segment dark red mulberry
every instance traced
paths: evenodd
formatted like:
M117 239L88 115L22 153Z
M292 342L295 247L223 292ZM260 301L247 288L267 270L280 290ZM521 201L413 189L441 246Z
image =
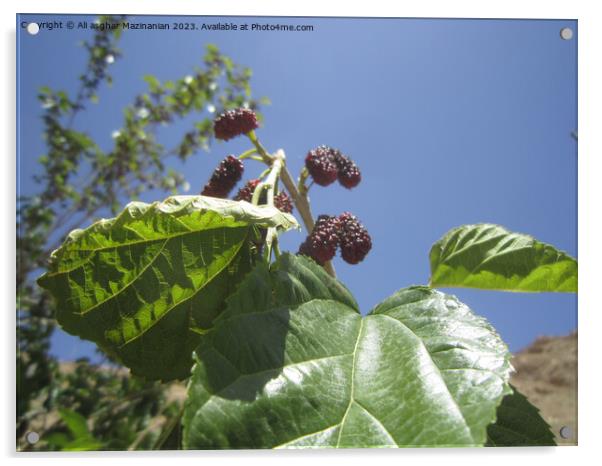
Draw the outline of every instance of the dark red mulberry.
M281 191L278 195L275 196L274 200L274 204L276 208L283 212L288 213L293 213L293 204L291 199L285 191Z
M321 186L327 186L334 182L337 178L338 173L338 169L334 159L333 149L327 146L322 145L310 151L307 155L305 161L306 167L313 179L315 183Z
M344 187L349 189L353 188L359 184L361 180L361 173L354 161L337 150L334 155L334 159L338 169L338 180Z
M364 227L355 216L348 212L345 212L338 217L340 224L340 232L339 234L342 258L347 262L351 264L356 264L362 261L371 249L372 245L372 241L370 236Z
M298 253L311 257L318 263L322 265L333 258L336 252L337 247L339 244L339 237L340 223L337 217L325 215L320 215L317 220L311 233L300 246Z
M226 141L240 135L248 133L258 127L257 117L254 111L240 107L239 109L231 110L225 112L218 116L214 121L214 131L215 137Z
M252 201L253 194L260 181L259 179L252 179L247 182L238 192L234 198L234 200L239 201L243 200L248 202Z
M213 173L209 181L201 192L201 195L222 198L226 198L230 192L235 186L241 178L244 171L244 165L239 159L232 155L229 155L220 163Z

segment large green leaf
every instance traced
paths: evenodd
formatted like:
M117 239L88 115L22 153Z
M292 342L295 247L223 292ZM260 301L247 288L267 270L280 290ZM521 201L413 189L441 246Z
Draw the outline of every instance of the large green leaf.
M538 241L528 235L511 232L500 226L488 224L462 226L452 230L433 245L430 254L431 276L431 285L439 287L467 287L511 291L534 292L577 292L577 260L550 245Z
M208 328L224 306L224 301L251 268L249 241L254 225L289 228L297 225L294 218L271 207L199 196L178 196L151 204L131 202L117 218L99 221L86 229L72 232L62 246L52 254L48 272L39 279L39 284L50 291L56 299L56 316L59 323L66 331L97 343L104 350L118 358L136 374L151 379L168 379L188 377L192 363L191 353L198 343L202 330Z
M505 396L497 411L497 419L495 423L490 425L487 431L488 437L487 446L551 446L556 445L553 434L548 423L542 418L538 409L528 401L529 400L512 386L513 393Z
M262 264L246 277L211 331L204 335L195 354L196 362L190 382L183 420L183 446L188 449L437 446L472 446L485 444L487 425L495 420L496 410L504 395L510 392L508 381L510 370L508 350L490 325L455 298L426 287L412 287L398 292L378 306L367 317L362 317L353 298L345 288L311 260L284 254L270 270Z

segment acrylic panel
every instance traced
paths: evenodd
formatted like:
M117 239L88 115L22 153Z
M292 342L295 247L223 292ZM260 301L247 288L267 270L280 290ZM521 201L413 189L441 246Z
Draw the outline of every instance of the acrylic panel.
M497 19L151 16L21 14L17 18L17 451L549 446L577 445L577 20Z

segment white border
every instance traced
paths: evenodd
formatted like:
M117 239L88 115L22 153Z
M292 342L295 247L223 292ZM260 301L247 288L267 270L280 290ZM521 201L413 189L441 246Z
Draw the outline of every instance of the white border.
M347 451L221 452L143 453L126 454L110 453L50 456L45 454L19 455L21 464L71 462L91 464L105 464L108 459L142 461L149 464L164 464L167 458L174 457L182 464L206 462L217 464L239 460L251 465L324 463L364 464L374 461L385 463L418 462L426 464L446 464L450 461L481 465L485 460L489 465L514 463L516 459L565 465L574 461L585 464L595 457L601 430L598 423L601 416L599 394L601 386L598 335L602 330L602 307L596 303L596 279L601 277L598 264L602 263L599 246L602 187L600 165L602 154L600 141L601 121L599 115L602 75L600 66L602 25L591 0L542 1L508 0L504 1L450 0L403 2L372 0L365 2L331 2L316 0L290 3L280 0L253 1L249 0L204 0L197 2L190 0L105 0L96 2L31 0L0 2L3 45L2 50L1 101L3 105L0 128L4 149L1 159L3 177L1 210L3 241L0 254L0 263L5 264L4 275L0 281L5 302L2 325L4 330L4 381L1 385L2 412L5 418L2 428L2 451L11 463L15 460L14 445L15 380L14 351L15 338L14 334L15 208L15 13L86 13L260 15L448 17L507 18L562 18L579 20L579 256L580 265L579 326L579 447L561 447L553 449L421 450L388 451L356 450Z

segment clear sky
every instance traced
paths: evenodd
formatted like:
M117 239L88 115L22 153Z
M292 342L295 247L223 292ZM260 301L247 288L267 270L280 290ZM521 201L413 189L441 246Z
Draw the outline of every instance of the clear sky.
M263 109L265 120L257 135L270 150L284 148L291 171L298 175L307 151L322 143L336 147L353 158L362 170L363 182L351 192L336 184L326 188L314 186L310 192L314 214L336 214L349 210L361 219L373 237L373 249L362 264L350 266L338 258L334 261L339 278L353 291L364 313L399 288L429 282L429 247L449 229L467 223L491 222L531 235L577 256L577 143L570 133L577 130L577 22L570 20L495 20L287 18L195 18L196 24L216 22L313 25L313 32L243 31L124 31L120 45L125 57L112 65L113 87L102 86L99 103L77 117L76 128L87 131L105 149L111 148L111 133L122 125L122 108L147 87L141 77L152 73L162 80L182 78L201 64L205 44L213 43L238 63L253 68L252 86L255 97L268 96L273 103ZM30 36L23 30L18 31L19 127L20 131L19 184L22 194L32 193L37 188L31 179L44 146L37 91L42 85L75 93L78 75L85 66L85 52L77 43L92 32L57 29ZM565 335L577 327L577 298L569 294L528 294L456 289L450 290L477 313L486 316L514 352L526 346L540 335ZM200 152L185 164L192 192L198 192L217 163L228 153L239 153L251 146L241 138L214 145L211 153ZM92 354L92 345L58 331L53 336L52 352L64 360ZM283 236L283 248L296 251L305 234L294 231ZM20 20L33 21L95 19L91 17L23 15ZM177 124L161 134L163 144L176 143L185 124ZM187 18L130 17L130 21L186 22ZM248 163L245 179L258 174L262 167ZM573 40L561 40L560 29L572 27ZM149 192L142 200L153 201L159 195Z

